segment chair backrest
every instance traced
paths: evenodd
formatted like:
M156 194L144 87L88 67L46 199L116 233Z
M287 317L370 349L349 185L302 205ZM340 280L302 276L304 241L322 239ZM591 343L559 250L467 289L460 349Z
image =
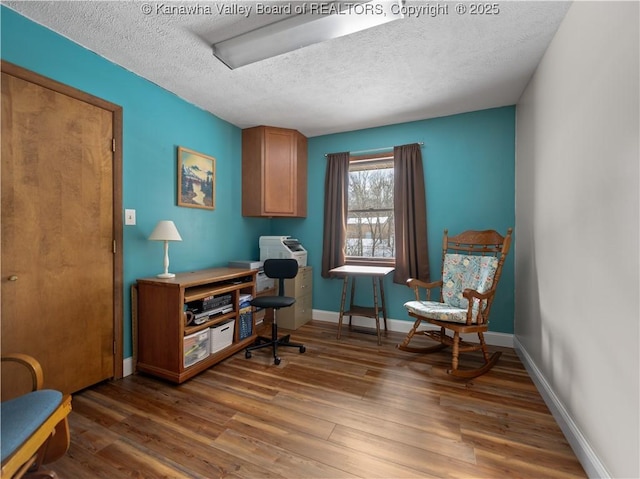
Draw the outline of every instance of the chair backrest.
M32 357L21 353L4 353L0 359L0 377L2 378L0 391L0 401L6 401L15 398L36 390L42 389L44 381L43 373L40 363Z
M468 288L485 293L498 284L502 271L504 261L510 249L512 231L510 227L504 237L494 230L476 231L470 230L454 236L448 236L448 231L444 230L442 261L442 285L440 301L459 308L468 308L468 300L462 297L462 292ZM484 316L488 318L492 301L492 297L485 306L483 303ZM473 304L474 316L479 308L480 304Z
M50 389L43 389L43 375L41 365L34 357L19 353L5 353L1 358L3 384L7 378L4 373L25 376L30 386L11 399L3 396L0 406L2 419L2 428L0 442L0 454L2 461L0 476L16 478L22 477L28 469L35 467L34 473L40 473L39 477L58 477L53 474L44 474L39 465L55 461L65 455L69 447L70 436L67 417L71 411L71 397Z
M294 259L266 259L263 264L264 272L267 277L279 280L279 295L284 297L284 280L296 277L298 270L298 262Z

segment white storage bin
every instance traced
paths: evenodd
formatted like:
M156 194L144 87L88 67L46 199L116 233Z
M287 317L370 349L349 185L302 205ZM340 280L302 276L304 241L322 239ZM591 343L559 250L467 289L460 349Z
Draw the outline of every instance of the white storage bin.
M229 346L233 343L235 324L235 320L231 320L219 325L209 328L210 332L210 353L212 354Z
M184 355L184 367L188 367L208 357L210 348L210 334L208 329L184 337L184 343L183 347Z

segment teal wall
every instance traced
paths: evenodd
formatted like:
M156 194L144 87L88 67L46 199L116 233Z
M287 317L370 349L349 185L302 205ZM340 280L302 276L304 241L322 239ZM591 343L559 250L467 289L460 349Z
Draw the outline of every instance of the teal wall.
M504 234L508 227L515 227L515 107L511 106L433 119L310 138L308 147L309 165L308 217L303 220L272 220L272 234L293 236L299 239L308 252L308 264L314 268L313 309L338 311L341 292L341 281L324 279L320 277L322 245L324 183L326 164L325 153L366 150L419 142L425 143L422 149L426 192L429 254L432 279L439 278L443 229L447 228L453 234L469 229L496 229ZM513 334L514 288L513 253L506 260L503 275L492 311L490 330ZM395 319L410 319L401 304L412 298L412 292L406 286L394 284L389 277L384 280L389 317ZM356 293L360 303L365 303L371 296L371 287L367 281Z
M28 20L5 7L1 7L1 58L5 60L119 105L123 108L123 207L136 209L137 225L124 227L124 357L130 357L132 353L131 338L130 287L138 277L152 276L162 271L163 244L146 240L159 219L172 219L175 223L184 241L170 244L170 270L174 272L226 265L228 260L259 257L258 237L270 228L267 220L243 218L241 214L241 130L68 40ZM212 210L177 207L177 146L182 146L216 157L216 209Z
M184 271L224 265L232 259L255 259L259 257L258 239L260 235L290 235L299 239L309 252L309 264L314 267L314 309L335 311L339 309L340 281L320 278L325 165L324 153L372 149L415 142L424 142L423 153L427 194L429 249L433 277L438 275L442 230L447 227L452 233L467 229L493 228L503 231L514 225L515 107L507 107L402 124L309 138L308 216L304 219L265 219L243 218L241 214L241 130L209 113L4 7L0 7L1 25L1 57L5 60L119 105L123 108L123 206L137 211L137 226L124 226L124 357L132 356L129 287L140 277L152 276L162 270L162 245L146 239L159 219L172 219L183 237L183 242L170 244L171 271ZM216 209L212 211L176 206L176 150L179 145L216 157ZM513 261L509 257L492 315L491 330L513 333L514 288ZM390 318L409 319L401 304L411 297L409 289L387 280L385 284ZM363 288L358 297L366 301L370 288Z

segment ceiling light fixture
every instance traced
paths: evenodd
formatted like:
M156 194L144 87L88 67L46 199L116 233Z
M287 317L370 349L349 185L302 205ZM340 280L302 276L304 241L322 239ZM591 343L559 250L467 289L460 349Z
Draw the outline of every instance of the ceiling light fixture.
M311 45L354 33L404 17L404 0L388 1L342 2L317 3L303 2L292 2L288 4L289 10L282 13L292 13L293 15L276 22L214 44L213 54L231 69L233 69Z

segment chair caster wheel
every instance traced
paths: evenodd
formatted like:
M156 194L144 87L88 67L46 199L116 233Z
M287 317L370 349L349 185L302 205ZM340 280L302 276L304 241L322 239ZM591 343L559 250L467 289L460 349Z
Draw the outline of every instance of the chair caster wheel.
M247 359L251 358L252 355L250 351L246 351L245 354L245 358Z
M279 365L281 361L282 360L278 357L274 358L274 363L275 365Z
M304 353L306 350L305 346L300 346L299 351L300 353Z

